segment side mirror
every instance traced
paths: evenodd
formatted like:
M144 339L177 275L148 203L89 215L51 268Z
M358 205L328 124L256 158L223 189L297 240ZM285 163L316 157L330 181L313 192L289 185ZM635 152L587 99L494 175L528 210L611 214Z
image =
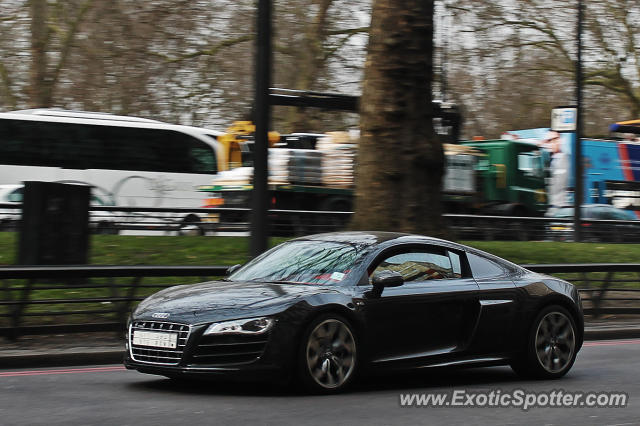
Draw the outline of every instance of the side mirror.
M232 274L238 270L241 266L241 264L235 264L227 269L226 275L228 276Z
M372 283L374 288L382 290L385 287L396 287L400 286L404 284L404 279L400 273L395 271L389 270L383 270L385 271L375 272L372 278Z

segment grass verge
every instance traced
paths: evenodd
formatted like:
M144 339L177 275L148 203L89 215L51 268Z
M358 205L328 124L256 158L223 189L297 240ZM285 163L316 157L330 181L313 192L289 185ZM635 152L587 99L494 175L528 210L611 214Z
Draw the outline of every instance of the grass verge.
M248 258L249 237L139 236L92 235L91 240L90 264L99 265L228 265L247 262ZM544 242L488 241L463 241L462 243L489 252L518 264L545 263L636 263L640 258L640 244L620 244ZM16 263L17 241L17 234L10 232L0 232L0 265L12 265ZM285 240L283 238L271 238L270 246Z

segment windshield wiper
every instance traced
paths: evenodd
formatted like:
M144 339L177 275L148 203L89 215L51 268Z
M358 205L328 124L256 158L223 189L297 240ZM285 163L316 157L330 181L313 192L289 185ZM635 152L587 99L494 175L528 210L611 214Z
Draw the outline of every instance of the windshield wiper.
M291 283L291 281L285 280L268 280L259 278L257 279L247 280L247 282L253 282L272 283Z

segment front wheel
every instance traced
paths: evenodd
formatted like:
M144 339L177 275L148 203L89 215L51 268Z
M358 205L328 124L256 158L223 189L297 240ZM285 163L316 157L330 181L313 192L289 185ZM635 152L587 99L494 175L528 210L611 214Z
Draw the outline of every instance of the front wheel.
M572 315L564 307L553 305L545 308L537 315L528 336L526 348L517 358L512 361L511 365L515 372L524 377L545 378L558 378L563 376L571 369L577 354L577 341L576 324Z
M188 216L182 220L178 227L177 234L180 236L202 236L206 235L206 231L199 217L195 216Z
M341 391L351 383L355 375L357 364L357 342L353 331L347 320L337 315L330 314L319 317L310 324L303 336L299 353L299 362L298 375L301 382L307 389L317 393L333 393Z

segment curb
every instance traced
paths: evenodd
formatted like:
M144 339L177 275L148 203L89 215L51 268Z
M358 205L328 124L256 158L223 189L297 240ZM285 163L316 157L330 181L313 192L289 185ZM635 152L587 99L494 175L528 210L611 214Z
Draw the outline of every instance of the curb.
M53 353L46 353L4 356L0 356L0 369L34 368L49 367L79 366L88 365L122 364L124 357L124 350L114 350L110 351L73 352Z
M605 328L585 329L585 334L584 341L603 340L626 339L640 338L640 328L636 327L632 328Z
M18 355L0 356L0 370L5 369L34 368L94 365L122 364L124 357L124 350L95 350L97 351L74 352L46 353L41 353ZM640 328L605 328L599 329L585 329L585 341L640 338Z

